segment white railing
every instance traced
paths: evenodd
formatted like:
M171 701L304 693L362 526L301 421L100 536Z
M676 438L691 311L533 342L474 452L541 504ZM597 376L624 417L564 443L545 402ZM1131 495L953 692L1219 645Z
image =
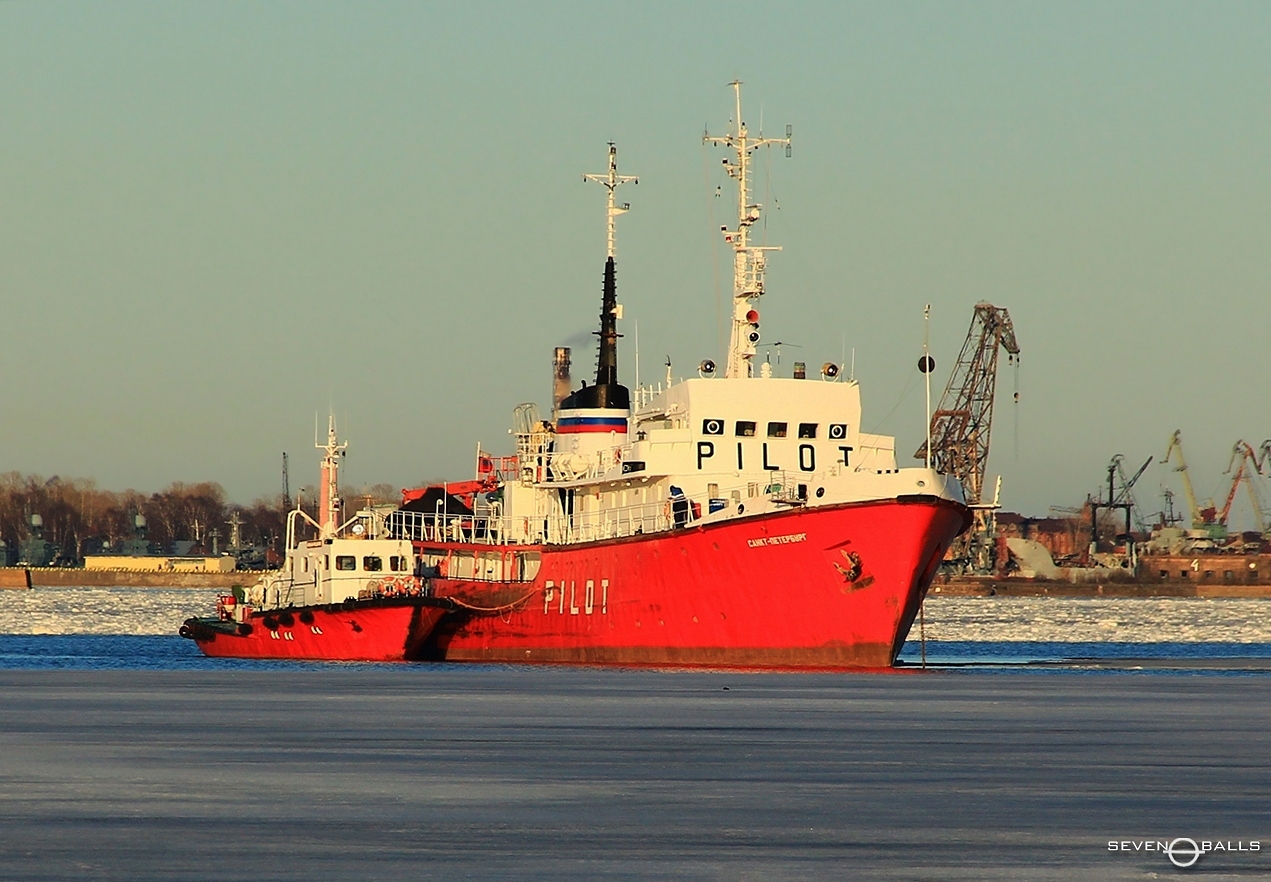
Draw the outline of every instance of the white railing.
M605 447L589 455L553 450L556 435L537 432L515 435L518 453L515 458L519 465L519 478L522 483L536 484L598 479L622 463L622 446Z
M710 515L708 498L677 501L670 499L596 510L582 509L586 502L582 496L575 497L575 510L571 513L560 510L556 493L541 497L554 510L527 516L507 516L498 503L472 514L445 514L439 505L434 512L397 511L388 517L385 526L390 536L424 542L488 545L530 544L571 544L662 532L692 524ZM772 472L766 483L754 482L719 489L715 498L725 500L726 516L737 516L736 505L751 513L768 510L771 503L790 506L805 504L807 498L799 493L799 484L810 487L817 477L801 473ZM701 516L693 516L692 502L702 506Z
M455 543L485 545L508 544L571 544L669 530L675 521L670 502L642 504L591 512L575 511L572 516L558 511L545 515L510 517L500 513L463 515L401 511L394 513L387 524L391 535L420 542Z
M639 386L632 390L634 399L634 411L642 408L664 392L661 382L644 386Z

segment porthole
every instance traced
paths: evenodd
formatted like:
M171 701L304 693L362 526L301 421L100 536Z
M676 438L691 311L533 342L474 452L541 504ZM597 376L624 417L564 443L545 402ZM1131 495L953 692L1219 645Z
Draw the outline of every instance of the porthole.
M825 487L818 487L815 492L816 498L822 498L825 493Z

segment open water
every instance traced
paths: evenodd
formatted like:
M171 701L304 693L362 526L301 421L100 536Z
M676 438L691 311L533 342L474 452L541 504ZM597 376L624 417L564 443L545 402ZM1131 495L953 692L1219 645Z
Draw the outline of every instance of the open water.
M924 645L911 640L900 672L855 675L625 670L538 666L316 664L205 659L174 631L185 617L212 609L214 590L39 589L0 596L0 881L57 882L64 880L595 880L1144 880L1190 875L1209 880L1271 879L1271 652L1267 601L1016 598L932 598L925 614L927 671L918 671ZM1191 840L1204 852L1188 871L1174 866L1166 847L1186 862Z
M916 623L901 657L904 664L920 666L924 659L929 666L1001 666L1044 671L1049 664L1095 662L1102 668L1123 659L1130 669L1164 671L1181 669L1255 671L1271 666L1271 600L1178 598L931 598L926 603L922 626ZM0 668L216 670L322 667L291 662L262 662L205 659L192 642L175 636L181 622L189 616L212 614L216 595L215 590L119 588L41 588L29 591L0 591Z

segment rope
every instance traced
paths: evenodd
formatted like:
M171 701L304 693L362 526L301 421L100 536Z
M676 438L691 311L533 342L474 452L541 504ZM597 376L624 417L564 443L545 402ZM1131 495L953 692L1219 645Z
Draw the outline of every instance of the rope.
M536 594L538 590L533 590L521 598L511 603L493 607L483 607L468 603L456 597L447 597L456 606L474 612L488 613L521 612L526 608L531 597Z
M920 624L920 641L921 663L922 668L926 669L926 648L925 625L925 595L920 604L919 614Z

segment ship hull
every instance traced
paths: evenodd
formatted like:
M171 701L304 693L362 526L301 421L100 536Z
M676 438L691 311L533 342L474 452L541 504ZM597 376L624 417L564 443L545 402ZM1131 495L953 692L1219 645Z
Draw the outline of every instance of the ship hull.
M191 618L181 628L181 635L194 640L204 654L211 657L236 658L347 661L403 661L417 658L425 641L449 606L412 599L399 601L363 601L334 606L321 606L254 612L241 624L213 619Z
M517 585L434 579L434 595L454 598L462 609L445 618L426 643L427 658L464 661L768 668L880 668L894 665L927 589L951 541L970 524L968 508L956 502L929 496L875 502L812 507L649 535L575 545L542 547L542 566L533 582ZM482 602L483 593L498 595L500 602Z

